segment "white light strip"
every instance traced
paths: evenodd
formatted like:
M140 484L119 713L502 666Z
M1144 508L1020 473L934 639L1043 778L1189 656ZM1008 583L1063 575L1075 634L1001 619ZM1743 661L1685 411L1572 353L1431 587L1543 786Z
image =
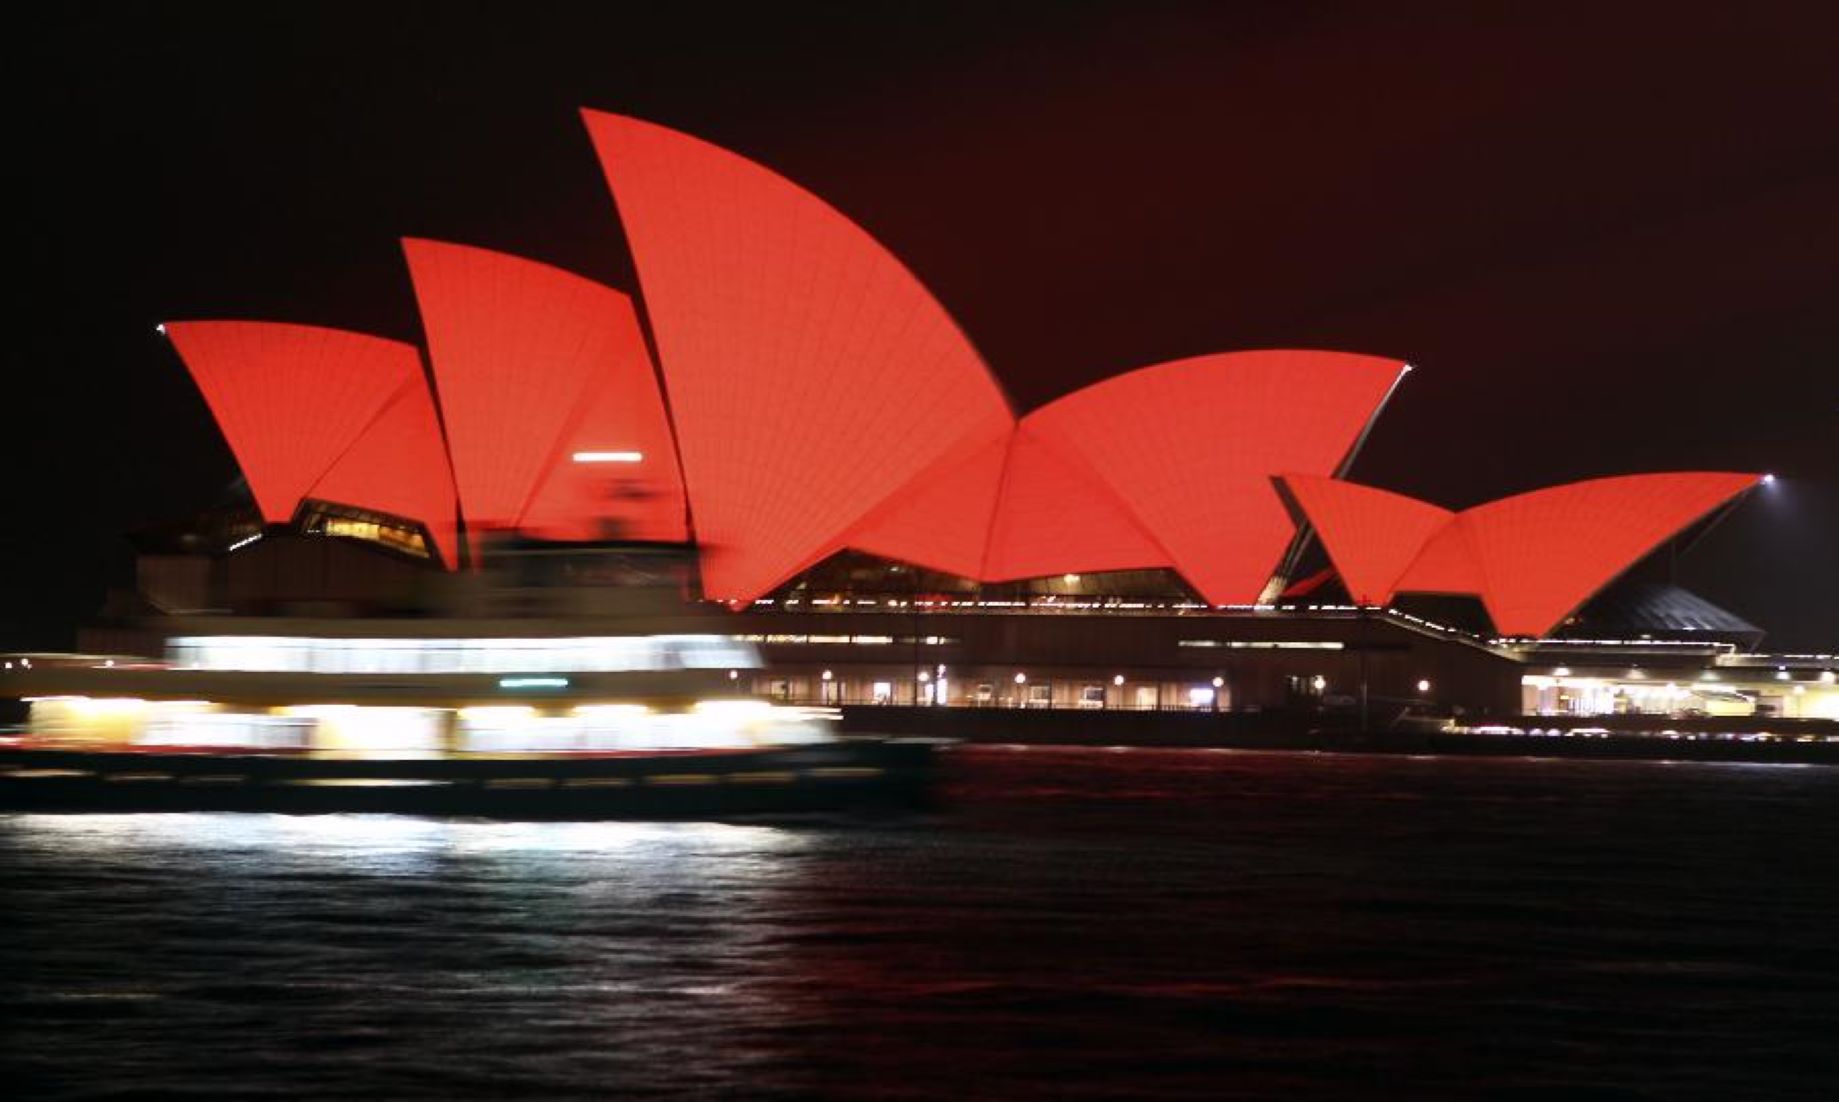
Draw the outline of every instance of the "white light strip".
M643 460L643 454L636 451L579 451L572 454L572 460L577 463L637 463Z

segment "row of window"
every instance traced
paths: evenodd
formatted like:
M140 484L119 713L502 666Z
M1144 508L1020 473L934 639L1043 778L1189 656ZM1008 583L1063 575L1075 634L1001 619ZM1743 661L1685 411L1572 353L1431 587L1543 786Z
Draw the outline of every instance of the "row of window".
M168 660L183 668L226 671L344 674L467 674L624 672L690 669L752 669L760 665L755 648L744 642L718 635L473 639L342 639L301 637L215 636L174 637L168 645Z
M988 681L973 682L970 691L954 695L954 686L948 678L940 677L918 683L918 703L925 705L961 705L991 707L1051 708L1055 707L1149 709L1181 707L1205 710L1213 708L1222 691L1213 685L1189 686L1166 698L1161 687L1155 684L1134 684L1127 687L1090 683L1079 685L1069 699L1057 698L1055 683L1042 681L1002 685ZM882 705L914 703L914 683L877 680L866 684L866 694L835 679L819 679L816 703L832 706L860 702ZM772 679L768 684L768 695L781 702L798 702L801 695L792 679Z

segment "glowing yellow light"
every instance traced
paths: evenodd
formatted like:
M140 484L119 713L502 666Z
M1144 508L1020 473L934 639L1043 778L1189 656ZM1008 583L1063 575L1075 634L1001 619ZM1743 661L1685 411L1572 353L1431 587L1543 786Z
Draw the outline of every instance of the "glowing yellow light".
M458 713L460 718L472 721L508 722L528 719L536 716L536 709L531 706L507 705L496 705L492 706L471 706L461 708Z
M580 716L612 717L627 716L635 717L651 714L652 708L642 704L590 704L576 706L573 710L573 714Z
M73 697L68 699L68 703L76 709L102 713L132 711L146 707L147 701L140 698L95 698Z
M708 700L696 702L693 706L694 711L702 714L743 718L769 715L773 710L773 706L765 701L747 700Z
M358 706L353 704L316 704L289 706L278 709L279 714L290 717L313 718L321 718L348 714L356 710Z

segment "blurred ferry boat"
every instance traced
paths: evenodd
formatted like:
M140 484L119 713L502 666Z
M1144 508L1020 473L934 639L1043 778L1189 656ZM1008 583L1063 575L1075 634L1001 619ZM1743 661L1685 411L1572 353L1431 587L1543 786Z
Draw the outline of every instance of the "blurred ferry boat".
M0 695L25 705L25 725L0 751L0 807L13 809L375 811L522 817L722 817L911 805L925 799L934 748L924 741L839 738L830 710L770 703L736 691L745 673L761 665L754 646L714 630L721 619L641 589L610 603L605 592L565 588L533 603L539 615L504 616L502 607L475 599L492 587L462 579L474 602L458 615L395 618L191 617L166 642L163 658L15 654L0 664ZM572 600L593 615L557 614Z

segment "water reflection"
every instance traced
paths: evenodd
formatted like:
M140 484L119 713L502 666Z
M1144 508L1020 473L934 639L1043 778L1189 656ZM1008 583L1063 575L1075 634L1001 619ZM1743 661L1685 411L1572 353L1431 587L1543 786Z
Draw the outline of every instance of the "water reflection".
M229 813L178 813L170 814L20 814L4 816L16 840L44 839L60 846L182 848L200 851L283 846L308 852L358 848L372 852L449 850L480 853L507 850L538 850L595 853L701 844L740 849L769 848L792 841L794 833L782 827L720 823L565 822L522 822L449 820L397 815L274 815Z
M1467 762L1037 749L964 755L946 819L833 827L447 821L383 816L0 816L0 882L12 928L0 942L0 983L26 1093L114 1088L414 1097L735 1093L1336 1095L1388 1082L1404 1093L1614 1091L1792 1091L1813 1082L1839 998L1825 943L1839 858L1839 771L1504 761Z

